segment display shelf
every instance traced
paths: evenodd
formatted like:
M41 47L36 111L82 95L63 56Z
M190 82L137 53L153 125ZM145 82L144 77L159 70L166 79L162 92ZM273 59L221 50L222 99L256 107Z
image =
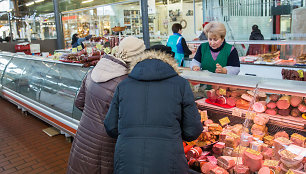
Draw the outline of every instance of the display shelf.
M263 113L255 113L260 116L260 115L269 117L269 123L279 125L283 125L281 126L286 127L298 130L306 133L306 120L301 117L284 116L278 115L271 115ZM202 110L212 110L217 112L221 112L225 114L229 114L233 116L238 117L245 119L246 117L246 113L250 111L246 110L234 107L235 108L222 108L205 102L206 99L205 98L196 101L198 108ZM238 110L237 109L241 112L241 116L237 116L232 114L234 110Z
M204 83L210 85L221 85L227 87L234 87L242 89L253 90L255 89L257 85L260 90L265 92L272 93L276 93L290 95L294 95L304 97L306 97L306 82L301 81L285 80L258 77L238 75L233 75L213 73L207 71L203 71L197 72L195 71L183 70L181 76L187 79L191 82L201 84L199 83Z
M242 40L236 41L230 40L226 40L227 43L232 44L257 44L274 45L306 45L306 41L293 41L277 40ZM207 42L208 41L188 41L185 43L190 44L199 44Z

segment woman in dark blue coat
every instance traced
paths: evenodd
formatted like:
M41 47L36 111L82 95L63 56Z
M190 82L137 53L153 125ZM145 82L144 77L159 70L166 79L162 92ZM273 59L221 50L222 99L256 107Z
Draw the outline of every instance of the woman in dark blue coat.
M133 63L135 66L127 78L119 84L117 88L109 110L104 123L108 135L117 139L115 150L114 163L114 174L184 174L188 173L188 167L183 148L182 141L191 141L197 139L203 129L200 118L189 83L187 80L179 76L175 70L177 66L174 59L164 53L149 51L142 56L138 61Z

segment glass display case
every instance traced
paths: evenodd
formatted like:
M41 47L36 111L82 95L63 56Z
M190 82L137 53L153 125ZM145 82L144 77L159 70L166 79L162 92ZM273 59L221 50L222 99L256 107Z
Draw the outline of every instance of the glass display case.
M306 82L274 79L249 76L220 74L207 72L208 71L199 72L184 70L181 75L183 77L189 80L196 98L202 98L196 101L200 110L207 110L214 122L219 122L219 119L228 116L232 124L242 124L247 119L253 120L254 115L269 119L267 126L270 134L274 134L280 131L285 131L290 134L295 133L306 135Z
M240 75L249 75L254 76L271 78L282 79L282 69L289 68L295 70L299 70L301 69L305 71L306 65L306 41L281 41L264 40L260 41L227 41L228 43L233 45L237 49L240 60L241 65L240 70ZM188 47L195 53L190 56L191 60L196 52L196 51L199 46L204 41L192 41L188 42L187 41Z
M71 64L50 60L45 60L38 57L3 53L5 52L0 52L0 68L1 82L3 94L4 97L12 101L19 106L57 127L62 130L66 130L69 134L74 134L75 132L82 113L74 105L74 100L84 78L90 68L84 68L79 64Z

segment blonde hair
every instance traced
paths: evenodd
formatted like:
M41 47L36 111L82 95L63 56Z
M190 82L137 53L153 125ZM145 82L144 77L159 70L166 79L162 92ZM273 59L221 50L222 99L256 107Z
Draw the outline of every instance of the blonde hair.
M206 26L205 24L204 31L205 35L208 37L209 32L210 33L214 36L220 36L222 40L223 39L224 39L226 35L226 29L223 23L216 21L212 21L214 22L209 22Z

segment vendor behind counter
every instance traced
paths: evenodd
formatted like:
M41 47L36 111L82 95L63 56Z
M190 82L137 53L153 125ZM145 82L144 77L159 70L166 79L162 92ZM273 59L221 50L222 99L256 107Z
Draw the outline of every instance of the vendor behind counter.
M197 50L196 54L189 67L194 71L207 70L210 72L237 75L240 71L240 63L238 53L235 47L225 42L226 29L223 23L214 21L215 22L211 22L205 26L204 31L208 38L208 42L201 44Z

